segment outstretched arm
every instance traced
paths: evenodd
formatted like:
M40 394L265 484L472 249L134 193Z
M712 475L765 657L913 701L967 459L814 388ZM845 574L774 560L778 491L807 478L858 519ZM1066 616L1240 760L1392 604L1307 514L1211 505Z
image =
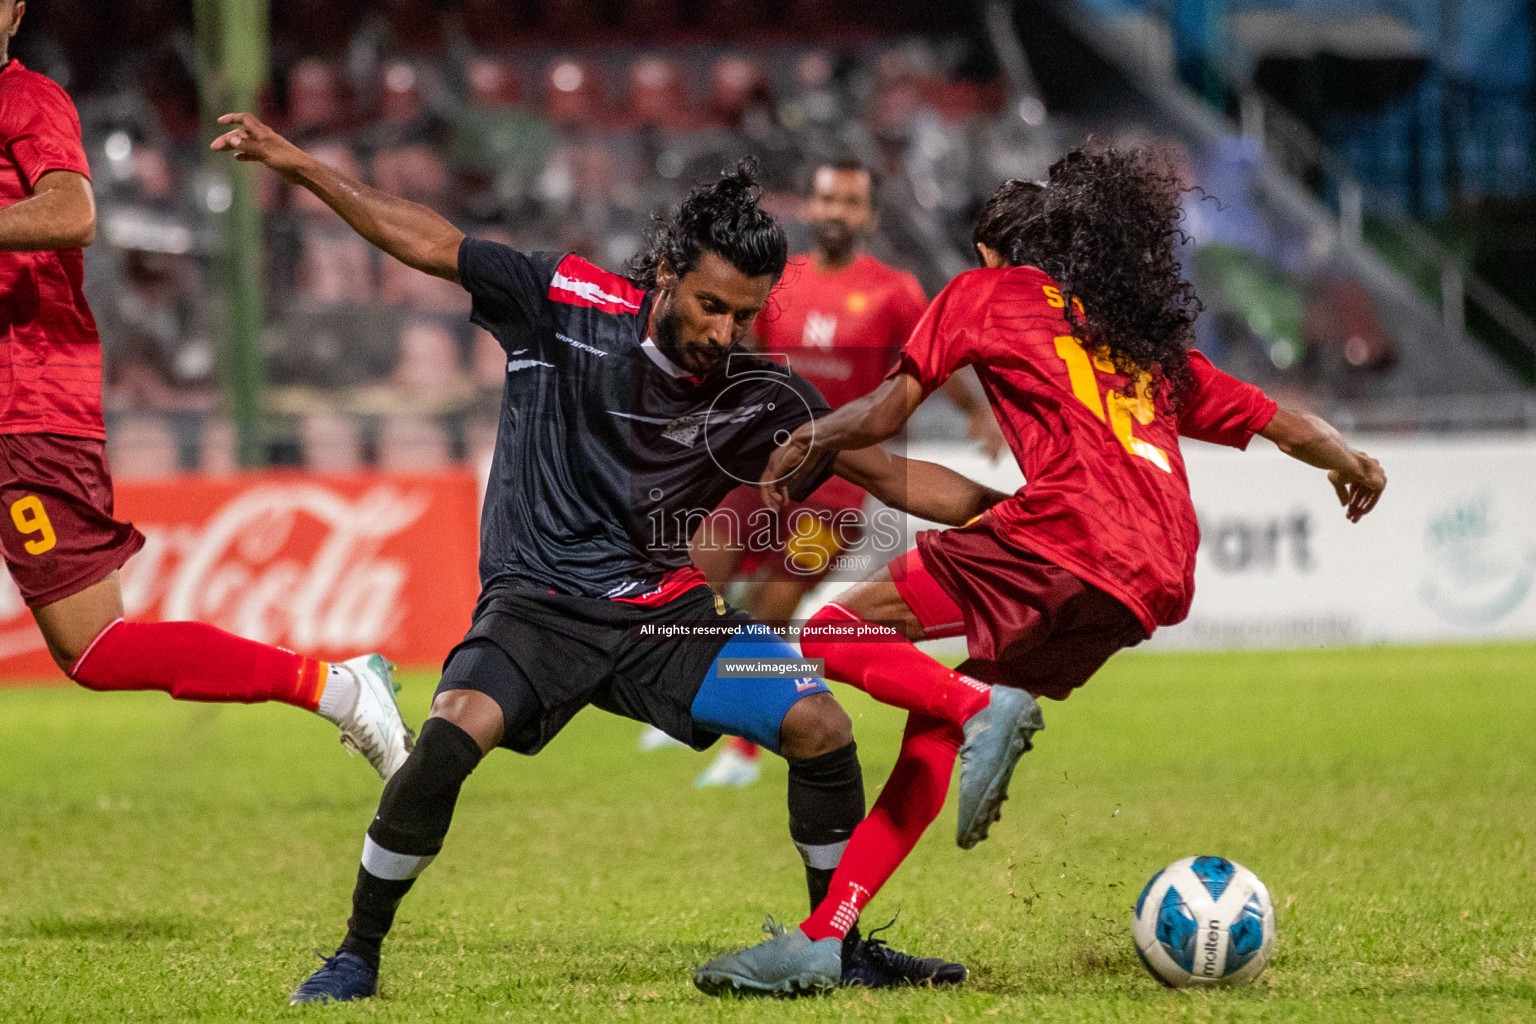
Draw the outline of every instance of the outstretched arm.
M1351 449L1336 429L1315 414L1281 408L1260 434L1274 443L1286 454L1312 466L1326 470L1349 520L1356 522L1374 508L1386 484L1386 477L1378 462L1363 452Z
M74 171L58 170L45 173L39 177L30 196L0 210L0 251L48 251L89 246L94 239L96 224L96 209L90 182L84 175Z
M458 250L465 236L445 218L426 207L380 192L323 164L287 140L249 113L231 113L218 118L221 124L235 126L212 143L213 150L235 152L238 161L264 163L289 182L305 187L328 205L367 241L414 269L458 283Z
M846 452L867 449L898 435L923 397L921 384L914 377L903 373L887 379L872 392L845 405L824 417L804 423L771 456L760 482L764 501L770 508L781 509L789 500L789 490L796 474L822 464L820 453L828 451Z
M884 504L924 519L952 526L964 525L1009 496L937 464L897 456L876 445L862 450L840 452L834 465L836 474L868 491Z

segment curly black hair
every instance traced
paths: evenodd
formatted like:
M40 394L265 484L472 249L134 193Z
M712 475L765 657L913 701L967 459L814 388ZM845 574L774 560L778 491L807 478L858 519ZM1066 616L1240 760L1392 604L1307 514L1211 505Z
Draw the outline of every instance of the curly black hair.
M757 178L757 161L749 156L737 162L712 184L695 187L676 208L665 215L653 215L644 246L627 264L632 278L647 288L655 287L657 270L663 261L681 277L696 269L705 251L715 252L747 277L771 276L776 282L784 271L788 256L788 242L781 224L761 207L762 189Z
M998 253L1009 260L1027 220L1038 212L1045 187L1042 183L1018 179L1012 179L1005 182L983 203L974 216L972 238L973 246L984 245Z
M1175 406L1188 373L1188 354L1196 317L1203 307L1183 274L1176 250L1188 238L1179 226L1182 217L1181 200L1185 190L1166 155L1154 149L1119 150L1091 144L1071 151L1051 167L1044 188L1014 181L1005 183L981 210L988 218L987 235L1007 243L1003 255L1014 265L1033 265L1055 279L1067 301L1064 312L1075 334L1105 351L1119 371L1136 380L1142 372L1152 375L1154 392Z

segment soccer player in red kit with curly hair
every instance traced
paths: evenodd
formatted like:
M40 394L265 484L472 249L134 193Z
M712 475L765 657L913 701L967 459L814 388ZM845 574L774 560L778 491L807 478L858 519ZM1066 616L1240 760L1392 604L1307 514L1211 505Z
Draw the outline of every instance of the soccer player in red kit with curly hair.
M758 350L783 356L794 370L815 385L834 409L873 390L896 362L928 302L916 277L880 262L862 248L878 227L880 182L874 171L856 159L841 159L822 164L815 171L800 216L815 238L811 252L792 257L781 284L754 326ZM735 578L764 577L754 583L746 607L761 622L789 621L803 597L823 580L843 551L856 548L864 536L864 490L835 477L802 502L771 513L764 509L757 486L743 486L732 492L702 525L693 544L693 560L721 592ZM995 459L1006 444L991 412L965 375L954 375L942 387L945 397L966 417L968 438L979 442L988 459ZM696 781L695 786L747 785L758 777L759 753L750 742L735 738ZM770 531L758 528L766 520L774 523ZM767 545L753 538L769 536Z
M25 0L0 0L0 507L0 551L58 666L74 681L92 690L161 690L180 700L232 702L280 701L318 713L339 726L343 743L363 754L384 779L407 758L412 741L395 704L391 666L377 654L331 665L193 622L126 623L117 571L145 542L133 525L115 519L101 404L101 347L94 320L83 293L84 249L95 238L96 212L78 115L68 95L58 84L10 59L7 50L25 15Z
M1243 449L1259 433L1292 457L1326 470L1350 521L1373 509L1387 481L1379 465L1315 416L1281 409L1258 388L1225 375L1189 346L1199 305L1176 257L1182 186L1155 152L1077 149L1053 166L1047 183L1008 182L981 209L974 237L985 267L958 276L933 302L886 382L866 396L797 429L763 473L765 500L778 504L799 460L827 451L858 450L896 435L919 402L962 366L974 365L1027 483L960 529L919 533L917 546L813 616L802 637L804 655L825 659L826 674L910 712L901 752L881 795L842 855L827 897L799 928L699 967L694 980L705 992L768 992L816 973L942 808L957 755L961 763L957 843L967 850L986 837L1017 763L1044 722L1036 696L1064 699L1116 652L1187 616L1199 533L1179 444L1180 435ZM970 658L953 671L919 651L912 641L964 634ZM875 623L893 624L886 643L858 642Z

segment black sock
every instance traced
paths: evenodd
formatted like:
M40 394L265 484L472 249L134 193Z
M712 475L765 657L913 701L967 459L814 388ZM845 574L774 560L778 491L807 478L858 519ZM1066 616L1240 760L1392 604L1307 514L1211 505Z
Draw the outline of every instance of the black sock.
M850 742L847 746L815 758L789 760L788 804L790 815L790 833L805 862L807 886L812 912L826 896L838 861L853 831L865 815L865 797L856 743ZM860 938L856 927L851 929L844 943L844 958Z
M376 816L369 828L363 866L359 870L353 896L353 912L341 947L377 967L383 940L392 925L396 909L418 874L441 849L462 784L483 757L477 743L462 728L442 718L428 719L411 755L386 785ZM401 873L398 877L384 877L369 871L370 856L378 858L372 867L383 874Z
M362 958L376 969L380 963L382 943L392 925L397 907L405 895L414 885L416 879L392 880L377 878L360 865L353 895L353 911L348 923L348 930L340 946L340 950L350 952Z

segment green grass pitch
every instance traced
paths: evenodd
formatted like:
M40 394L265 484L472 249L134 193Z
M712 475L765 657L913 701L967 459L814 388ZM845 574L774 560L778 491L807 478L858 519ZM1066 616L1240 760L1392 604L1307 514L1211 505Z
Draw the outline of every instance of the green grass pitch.
M666 1021L1227 1021L1536 1021L1536 646L1242 655L1122 655L1071 701L1046 706L1047 730L1020 768L1002 824L971 854L953 846L953 803L865 916L872 925L902 911L889 936L898 948L962 959L974 972L961 990L843 993L790 1003L706 999L688 981L697 961L755 939L765 910L796 922L805 908L801 872L786 834L781 763L751 790L693 792L689 782L707 758L679 750L635 754L638 725L588 711L538 759L495 753L468 783L446 849L404 905L385 957L380 998L361 1005L288 1010L286 995L340 939L362 837L380 788L364 762L346 757L326 724L288 708L177 705L161 695L96 695L73 689L0 690L0 1019L7 1022L239 1020ZM1268 972L1249 990L1165 992L1138 966L1129 937L1129 908L1145 879L1174 858L1209 851L1252 867L1275 895L1280 946ZM894 759L901 715L840 688L854 718L872 796ZM404 702L410 721L422 718L433 680L407 675Z

